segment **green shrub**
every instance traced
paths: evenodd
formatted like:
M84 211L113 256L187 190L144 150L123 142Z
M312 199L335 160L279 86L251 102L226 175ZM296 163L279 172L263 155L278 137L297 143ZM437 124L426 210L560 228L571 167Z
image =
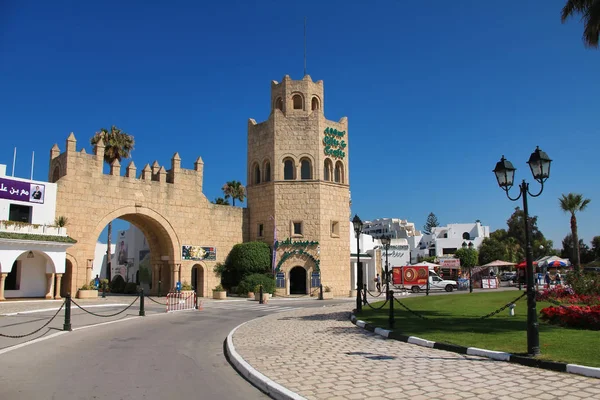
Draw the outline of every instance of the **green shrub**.
M113 279L110 284L110 289L111 293L123 293L125 288L126 282L125 284L124 278L120 275L116 275Z
M221 282L227 289L237 285L247 276L253 274L261 274L268 273L271 268L271 251L268 245L262 242L248 242L244 243L236 244L229 253L224 264L217 264L213 270L221 277Z
M268 293L273 294L275 291L275 281L273 277L269 275L256 273L247 276L239 283L237 293L241 295L245 295L249 292L253 292L257 293L259 290L258 288L261 284L263 287L263 293Z
M181 290L186 290L186 291L190 290L194 290L193 289L192 285L191 285L185 281L181 284Z
M225 291L225 290L221 284L220 284L216 286L213 290L217 292L221 292Z
M570 285L574 292L579 295L600 296L600 274L595 273L591 272L578 272L572 271L567 274L566 283Z
M127 282L124 287L123 292L123 293L128 294L137 294L137 286L135 282Z

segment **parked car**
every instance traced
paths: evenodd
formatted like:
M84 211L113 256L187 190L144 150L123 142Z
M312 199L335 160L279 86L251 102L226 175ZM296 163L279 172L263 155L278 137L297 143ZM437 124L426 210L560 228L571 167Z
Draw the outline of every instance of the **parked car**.
M512 280L515 281L517 277L517 276L516 272L507 271L500 273L500 280L503 281L508 281Z

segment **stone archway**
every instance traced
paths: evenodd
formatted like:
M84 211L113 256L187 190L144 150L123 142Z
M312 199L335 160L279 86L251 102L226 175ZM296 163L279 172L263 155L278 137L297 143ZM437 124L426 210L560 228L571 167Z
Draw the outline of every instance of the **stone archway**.
M307 294L307 282L308 280L307 276L307 272L305 268L301 266L296 266L291 269L289 273L290 291L290 295L299 294Z
M191 284L193 287L198 297L204 297L206 292L205 288L204 267L200 264L195 264L192 268L191 280Z

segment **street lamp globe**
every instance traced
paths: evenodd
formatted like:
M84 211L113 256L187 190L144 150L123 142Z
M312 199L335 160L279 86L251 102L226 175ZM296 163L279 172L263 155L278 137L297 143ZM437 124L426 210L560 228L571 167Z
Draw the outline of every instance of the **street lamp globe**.
M493 171L495 173L498 184L503 189L508 191L513 185L514 181L514 174L516 170L511 162L507 160L502 156L500 161L496 165Z
M359 218L357 214L356 213L352 221L354 228L354 230L357 236L358 237L362 231L363 224L361 219Z
M536 146L536 150L532 153L527 163L529 164L534 179L541 183L548 179L550 174L550 166L552 161L547 154L538 147L540 146Z
M386 235L385 235L381 237L380 240L382 244L386 249L389 248L391 241L391 237Z

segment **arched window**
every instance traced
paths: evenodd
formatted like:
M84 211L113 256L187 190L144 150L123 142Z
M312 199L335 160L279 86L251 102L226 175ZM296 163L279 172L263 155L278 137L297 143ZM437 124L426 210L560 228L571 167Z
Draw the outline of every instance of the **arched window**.
M306 159L302 159L304 160L301 160L301 179L312 179L312 169L310 160Z
M270 162L268 161L266 161L264 165L264 182L270 182L271 180L271 171Z
M283 110L283 101L281 97L278 97L275 102L275 108L281 110Z
M332 176L333 170L332 162L330 159L326 159L324 162L324 180L326 181L330 181L332 180Z
M313 97L312 100L311 104L311 108L313 111L316 110L320 109L319 105L319 101L317 97Z
M344 169L343 165L341 161L338 161L335 166L335 168L334 179L336 183L344 183Z
M254 170L254 183L256 184L260 184L261 182L261 178L260 167L256 164L255 163Z
M294 164L293 160L287 158L284 162L284 180L294 180L295 170Z
M301 95L297 94L296 94L292 97L293 103L293 108L296 110L301 110L304 108L303 105L303 100Z
M464 232L462 235L462 238L466 240L470 240L470 234L468 232Z

